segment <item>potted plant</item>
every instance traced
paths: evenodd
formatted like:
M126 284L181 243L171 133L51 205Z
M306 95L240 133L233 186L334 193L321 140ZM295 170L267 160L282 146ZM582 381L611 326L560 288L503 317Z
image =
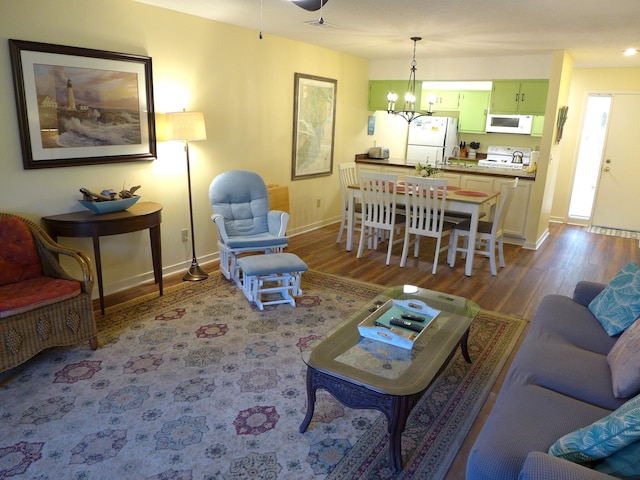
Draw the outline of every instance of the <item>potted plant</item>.
M427 164L423 165L419 163L415 165L415 167L417 174L422 177L430 177L434 175L438 170L437 168L431 165Z

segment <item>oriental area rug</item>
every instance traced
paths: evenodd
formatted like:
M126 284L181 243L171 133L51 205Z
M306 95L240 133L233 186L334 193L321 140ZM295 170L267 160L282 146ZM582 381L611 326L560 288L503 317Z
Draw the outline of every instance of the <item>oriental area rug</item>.
M216 274L201 282L189 282L166 289L164 296L150 295L107 310L106 315L97 315L100 347L94 352L86 344L49 350L4 375L0 388L0 479L76 480L125 479L224 480L438 478L443 477L494 383L526 322L482 310L473 324L468 345L474 363L467 365L459 351L413 410L402 438L404 471L397 473L390 470L386 419L379 411L347 409L324 390L319 390L313 420L305 434L298 433L306 411L306 368L300 353L383 291L383 287L311 271L302 276L303 295L296 299L296 308L289 305L267 306L262 313L247 301L235 285Z

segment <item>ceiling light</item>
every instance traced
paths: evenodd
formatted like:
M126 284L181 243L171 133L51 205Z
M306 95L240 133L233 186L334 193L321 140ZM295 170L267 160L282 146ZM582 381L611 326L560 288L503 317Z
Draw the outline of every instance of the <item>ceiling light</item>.
M634 48L628 48L622 52L626 56L632 56L637 54L638 52L638 50Z
M387 98L388 106L387 113L401 116L409 123L415 119L424 116L428 116L432 115L432 99L429 98L429 112L416 111L416 79L415 77L417 68L416 55L416 49L417 41L421 41L422 37L411 37L411 40L414 42L413 57L411 65L407 90L404 96L404 105L402 110L396 110L396 102L398 99L398 94L394 92L387 92Z

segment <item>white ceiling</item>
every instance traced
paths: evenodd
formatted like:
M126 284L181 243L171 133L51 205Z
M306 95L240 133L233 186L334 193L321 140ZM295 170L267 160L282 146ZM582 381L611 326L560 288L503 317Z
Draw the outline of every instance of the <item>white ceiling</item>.
M311 26L305 22L319 20L321 11L309 12L286 0L134 0L140 2L255 30L257 35L261 28L261 2L263 36L275 35L302 41L372 60L410 58L412 53L411 35L424 37L417 47L417 58L483 57L543 54L555 50L567 50L573 58L576 67L640 66L640 54L633 57L624 57L621 52L628 47L640 48L640 0L475 0L328 0L322 11L323 20L336 26Z

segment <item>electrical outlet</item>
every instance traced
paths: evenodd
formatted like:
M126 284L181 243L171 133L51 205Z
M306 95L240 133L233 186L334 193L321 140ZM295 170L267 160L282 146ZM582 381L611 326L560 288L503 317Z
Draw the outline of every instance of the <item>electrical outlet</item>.
M316 205L318 208L321 207L321 199L317 199Z
M181 232L181 236L182 242L187 242L189 238L188 230L186 229L182 229Z

